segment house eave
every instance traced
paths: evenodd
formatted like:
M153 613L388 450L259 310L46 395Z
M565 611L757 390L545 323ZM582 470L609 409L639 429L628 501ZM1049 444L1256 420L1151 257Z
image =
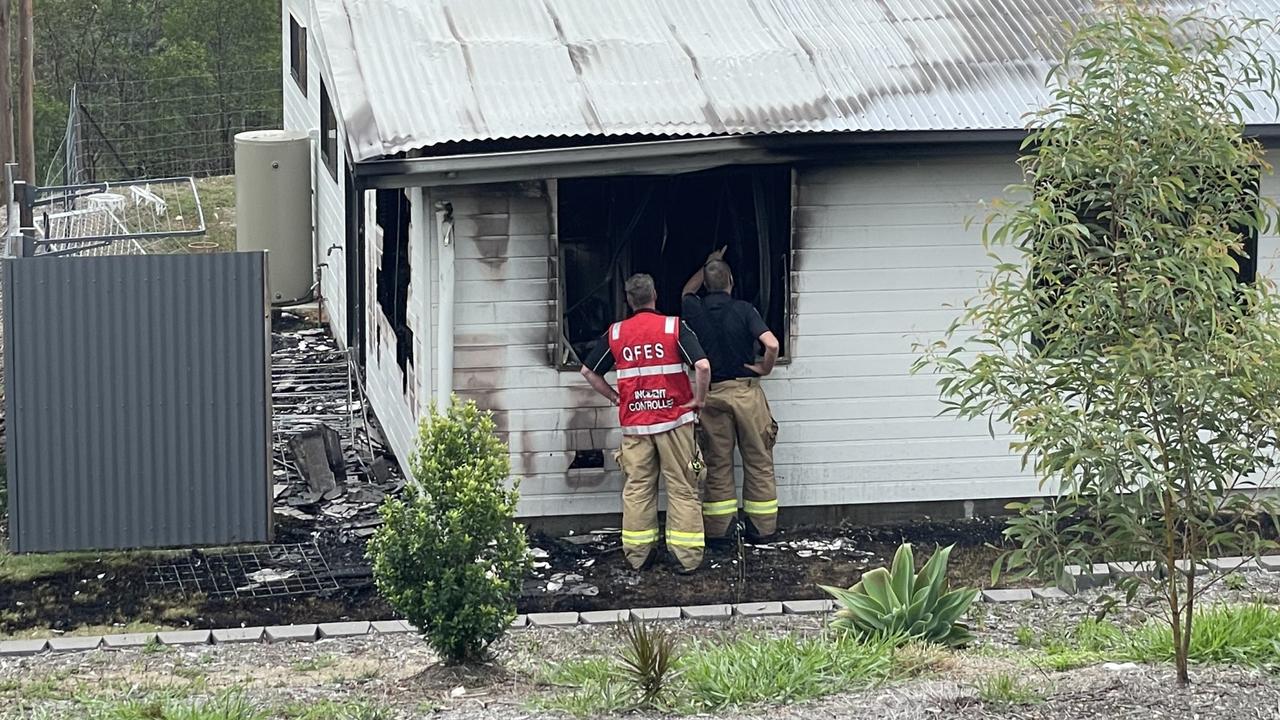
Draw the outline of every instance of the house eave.
M786 134L692 138L503 152L364 161L355 165L356 180L364 188L396 188L450 186L560 178L681 173L729 165L783 163L829 156L834 149L870 145L992 142L1017 143L1026 133L1018 129L989 131Z
M833 154L879 146L971 145L976 144L1015 145L1025 139L1027 130L1019 129L845 133L808 133L673 139L614 144L414 158L369 160L355 164L356 182L364 189L454 186L561 178L683 173L730 165L788 163L831 158ZM1248 127L1250 135L1269 141L1280 140L1280 124Z

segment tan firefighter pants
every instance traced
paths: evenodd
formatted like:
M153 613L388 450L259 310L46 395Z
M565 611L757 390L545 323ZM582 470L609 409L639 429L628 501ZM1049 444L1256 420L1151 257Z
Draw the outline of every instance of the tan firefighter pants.
M622 538L624 553L629 563L637 569L644 565L658 541L658 493L659 477L665 483L667 492L667 521L665 539L668 550L686 570L694 570L701 564L704 547L703 525L698 490L698 480L692 463L696 449L695 431L691 423L673 430L653 435L628 435L623 437L618 462L625 476L623 491L623 527Z
M762 536L772 535L777 529L777 500L773 456L778 427L772 416L766 397L757 378L717 382L712 385L701 415L701 444L707 468L707 476L703 501L704 526L707 537L720 538L727 533L736 517L738 505L734 479L734 449L736 445L741 455L744 469L743 506L756 534Z

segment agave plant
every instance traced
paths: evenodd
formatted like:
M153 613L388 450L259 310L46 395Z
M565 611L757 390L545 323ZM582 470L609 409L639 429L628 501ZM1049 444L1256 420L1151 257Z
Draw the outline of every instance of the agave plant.
M966 645L972 638L967 627L958 621L977 596L978 590L967 588L949 590L946 578L946 567L953 546L938 549L918 573L914 572L914 557L910 543L901 545L895 554L890 570L876 568L864 574L859 582L849 589L821 586L841 605L831 627L864 639L898 637L904 640L920 640L952 646Z

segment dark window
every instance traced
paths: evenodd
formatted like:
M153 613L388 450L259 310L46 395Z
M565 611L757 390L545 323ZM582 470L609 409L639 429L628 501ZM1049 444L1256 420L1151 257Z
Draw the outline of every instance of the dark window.
M1252 283L1256 281L1259 232L1259 227L1233 223L1231 230L1242 237L1243 254L1234 250L1230 253L1238 265L1237 278L1240 283ZM1241 196L1244 205L1243 212L1252 214L1257 210L1261 189L1260 181L1261 171L1258 167L1254 169L1241 183L1244 190Z
M326 86L322 79L320 86L320 151L322 161L335 181L337 180L337 159L338 147L336 118Z
M307 96L307 30L291 15L289 19L290 23L290 68L292 76L303 95Z
M413 359L413 334L408 325L407 302L411 272L409 262L409 236L411 205L404 190L378 190L376 197L376 222L382 233L382 245L381 262L376 272L376 290L378 303L396 336L397 364L405 372ZM408 373L404 372L404 390L408 391Z
M562 353L561 362L572 363L586 356L592 344L611 323L628 315L622 284L631 273L651 273L658 288L658 311L678 316L683 285L715 248L729 246L725 257L735 273L734 296L754 304L787 352L789 276L791 245L792 177L791 168L774 166L740 166L672 176L565 179L558 182L557 215L561 258L562 336L572 353Z

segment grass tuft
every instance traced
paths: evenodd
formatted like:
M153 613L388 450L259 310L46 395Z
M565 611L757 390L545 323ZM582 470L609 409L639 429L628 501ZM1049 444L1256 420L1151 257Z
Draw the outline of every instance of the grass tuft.
M1193 626L1190 659L1193 663L1210 664L1230 664L1271 669L1280 668L1280 610L1257 603L1246 605L1216 605L1197 613ZM1139 662L1172 661L1174 656L1171 629L1166 625L1150 622L1129 633L1127 641L1122 647L1130 660Z
M277 709L273 716L288 720L390 720L394 717L392 711L383 706L362 701L336 701L327 699L294 704Z
M994 707L1008 707L1034 704L1044 701L1044 695L1032 684L1025 680L1008 673L998 673L983 678L977 682L976 687L979 698L984 704Z
M539 678L540 684L561 688L548 696L534 701L534 706L539 709L559 711L577 717L617 713L631 708L633 701L633 691L626 683L619 668L608 660L596 658L565 662L543 670Z
M238 693L227 693L211 699L197 699L174 697L147 698L108 702L91 709L88 716L93 720L268 720L267 711Z
M1194 625L1189 659L1196 664L1226 664L1272 670L1280 670L1280 609L1258 603L1244 605L1216 605L1197 611ZM1135 628L1123 629L1109 622L1089 619L1082 622L1073 632L1045 644L1045 662L1050 668L1062 670L1109 660L1149 663L1170 663L1174 657L1171 628L1163 621L1153 620Z
M791 703L819 697L889 676L893 669L894 641L861 643L851 638L832 640L824 638L764 638L747 636L732 642L703 647L691 654L681 666L689 697L697 708L712 710L764 702Z
M1015 637L1018 645L1029 648L1037 645L1035 630L1027 626L1020 626L1015 632Z
M917 674L944 666L950 657L929 645L913 644L896 649L897 639L866 643L848 639L745 636L733 640L698 644L685 653L675 665L679 674L665 699L668 709L686 713L708 712L763 703L779 704L799 702L868 685L880 680ZM635 694L621 665L599 659L566 663L542 673L543 683L563 688L536 702L541 709L557 710L580 717L621 712L635 707Z

